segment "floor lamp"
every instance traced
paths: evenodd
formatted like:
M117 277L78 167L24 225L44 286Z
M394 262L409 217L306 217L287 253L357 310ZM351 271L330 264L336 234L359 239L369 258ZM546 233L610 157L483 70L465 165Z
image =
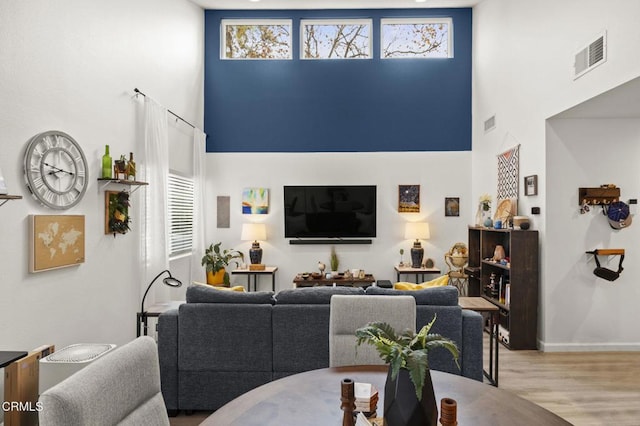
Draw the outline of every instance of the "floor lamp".
M141 304L141 310L137 314L137 337L141 336L140 326L142 323L143 327L143 331L144 335L147 335L148 323L148 318L147 313L144 309L144 303L147 295L150 289L157 279L165 273L167 273L169 277L165 277L162 281L165 285L176 288L181 286L182 282L172 276L170 270L164 270L157 275L151 282L148 286L143 296Z

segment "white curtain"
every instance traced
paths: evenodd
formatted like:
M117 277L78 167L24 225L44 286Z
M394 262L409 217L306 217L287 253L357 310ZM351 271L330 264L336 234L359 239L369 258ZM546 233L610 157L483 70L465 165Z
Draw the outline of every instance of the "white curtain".
M164 270L169 268L169 262L167 238L169 231L168 221L167 188L169 165L168 120L167 109L146 95L144 111L144 147L142 167L141 166L142 180L150 184L144 188L145 199L143 209L144 216L141 234L142 259L144 266L144 284L141 290L143 292L154 277ZM156 300L151 293L145 304L149 306ZM153 289L159 288L157 282Z
M204 255L205 249L205 175L206 134L201 130L195 127L193 138L193 168L194 190L194 202L192 252L190 282L196 281L202 282L206 279L204 269L201 265L201 260Z

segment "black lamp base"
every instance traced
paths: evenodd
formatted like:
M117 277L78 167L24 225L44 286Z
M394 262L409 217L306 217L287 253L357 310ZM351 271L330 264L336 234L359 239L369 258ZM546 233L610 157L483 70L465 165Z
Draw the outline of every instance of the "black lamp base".
M424 250L421 246L420 242L416 241L410 251L411 258L412 262L412 268L421 268L422 262L424 255Z
M249 251L249 255L251 264L260 264L262 259L263 251L258 242L254 241L250 250Z

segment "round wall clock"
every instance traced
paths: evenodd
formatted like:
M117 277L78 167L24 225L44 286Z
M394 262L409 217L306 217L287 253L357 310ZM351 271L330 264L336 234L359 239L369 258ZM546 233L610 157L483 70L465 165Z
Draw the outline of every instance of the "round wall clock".
M68 134L58 131L48 131L35 136L29 141L25 152L24 163L25 181L32 195L45 206L55 209L67 209L77 204L82 198L86 190L88 182L88 165L83 151L77 142Z

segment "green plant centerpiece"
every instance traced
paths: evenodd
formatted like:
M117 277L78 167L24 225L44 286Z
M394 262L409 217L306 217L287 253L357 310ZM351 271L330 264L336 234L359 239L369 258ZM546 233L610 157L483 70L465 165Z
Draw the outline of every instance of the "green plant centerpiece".
M441 335L429 333L437 318L435 313L433 319L417 333L409 330L399 334L387 323L379 322L372 322L363 327L356 330L357 344L367 343L375 346L380 356L389 366L389 372L385 389L384 413L388 426L393 426L397 424L410 425L437 425L437 408L428 363L428 355L430 351L440 347L450 351L459 369L459 351L457 345L452 340ZM415 398L415 404L409 404L405 399ZM407 377L412 381L413 387L401 381L408 382ZM402 404L395 403L400 397L404 400Z
M212 244L205 250L205 254L201 261L202 266L205 266L207 274L222 274L222 283L226 286L230 285L229 273L225 270L231 263L235 263L236 267L240 264L237 259L244 261L244 254L237 250L221 248L222 243L218 242L216 245ZM218 284L220 283L208 282L211 284Z

